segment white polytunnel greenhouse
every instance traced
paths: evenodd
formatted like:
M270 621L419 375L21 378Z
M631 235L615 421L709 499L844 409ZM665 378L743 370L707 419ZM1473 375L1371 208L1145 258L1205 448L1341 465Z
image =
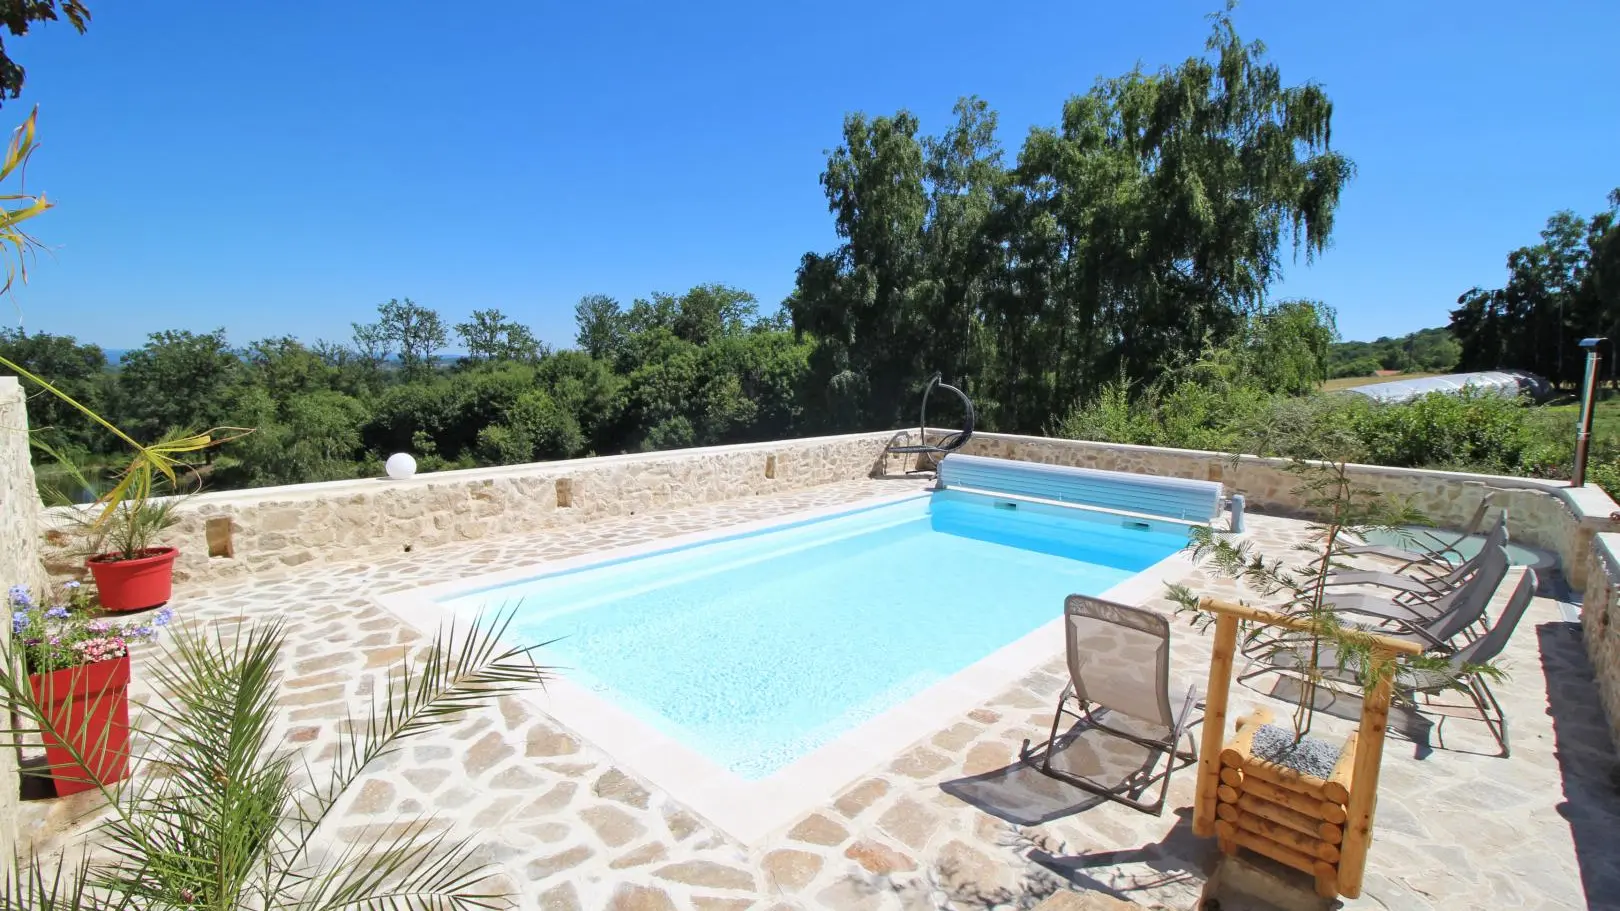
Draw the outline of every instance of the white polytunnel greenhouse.
M1509 370L1453 374L1420 378L1400 379L1350 388L1343 391L1359 394L1384 403L1396 403L1409 401L1434 392L1457 393L1466 389L1478 393L1495 393L1510 397L1526 393L1539 403L1552 395L1552 387L1544 378L1526 372Z

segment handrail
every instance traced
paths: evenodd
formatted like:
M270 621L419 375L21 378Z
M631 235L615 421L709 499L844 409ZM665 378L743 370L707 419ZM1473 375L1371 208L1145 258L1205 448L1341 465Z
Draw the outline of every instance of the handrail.
M1296 617L1205 595L1199 602L1198 609L1221 615L1232 616L1242 620L1304 632L1310 632L1314 629L1309 622ZM1421 644L1352 628L1343 631L1352 638L1365 640L1373 649L1396 655L1419 655L1425 650Z

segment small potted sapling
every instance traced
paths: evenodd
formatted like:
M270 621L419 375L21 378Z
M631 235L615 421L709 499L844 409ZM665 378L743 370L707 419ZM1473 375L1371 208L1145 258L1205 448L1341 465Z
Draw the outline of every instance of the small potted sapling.
M1271 724L1267 712L1258 713L1267 720L1244 738L1244 747L1258 757L1318 778L1328 778L1343 758L1344 746L1311 737L1312 724L1324 678L1323 663L1334 672L1351 671L1366 692L1405 669L1452 673L1446 659L1420 655L1396 656L1376 649L1367 629L1342 623L1335 610L1329 576L1352 565L1348 548L1363 543L1371 531L1399 532L1405 526L1431 524L1405 504L1393 502L1376 490L1356 485L1350 478L1346 459L1325 462L1296 460L1289 468L1303 479L1295 492L1303 496L1307 513L1315 517L1308 542L1296 547L1306 557L1297 565L1259 554L1248 541L1226 541L1207 527L1195 529L1188 550L1218 576L1239 580L1267 600L1258 607L1294 622L1299 629L1282 629L1260 624L1244 624L1244 652L1298 680L1296 705L1290 726ZM1171 585L1168 596L1181 610L1197 612L1199 597L1184 586ZM1495 675L1495 668L1483 666L1469 669ZM1209 614L1197 614L1199 623L1209 621Z
M1206 622L1218 617L1210 674L1210 714L1223 718L1238 631L1246 640L1243 650L1270 671L1282 672L1297 682L1297 700L1291 726L1277 724L1264 706L1237 720L1234 736L1225 742L1225 723L1206 730L1193 828L1201 835L1215 835L1225 856L1247 849L1313 876L1318 897L1360 896L1372 826L1388 709L1398 675L1404 670L1429 671L1457 679L1449 659L1420 651L1422 646L1338 620L1330 574L1349 565L1349 548L1369 531L1422 523L1410 510L1350 481L1346 459L1328 462L1295 461L1291 468L1305 479L1297 489L1314 518L1310 540L1295 549L1309 556L1296 567L1256 552L1249 541L1222 540L1209 528L1195 529L1189 548L1219 575L1239 580L1266 599L1261 606L1199 598L1184 586L1172 586L1168 597ZM1323 683L1359 684L1361 724L1341 743L1311 735L1318 695L1332 695ZM1469 665L1463 672L1500 676L1500 671L1488 665Z
M161 544L160 535L179 521L178 508L190 493L180 491L181 477L195 477L179 457L238 439L249 431L242 428L218 428L202 433L178 432L150 445L140 444L86 407L61 392L45 380L0 357L0 367L11 368L71 405L133 448L134 455L113 486L89 505L75 505L74 498L57 489L43 491L52 505L61 506L68 533L81 543L72 550L83 554L98 591L101 606L108 611L135 611L159 606L170 600L177 548ZM69 458L34 436L29 443L61 464L79 491L95 488Z
M102 518L86 528L95 553L87 557L86 564L95 582L102 608L114 612L141 610L162 605L171 598L174 561L178 553L175 547L158 544L159 535L177 522L175 498L151 499L144 497L131 497L113 508Z
M149 471L138 475L128 468L111 490L91 505L73 506L72 499L59 490L46 490L46 499L63 508L70 534L80 542L72 549L85 557L86 566L94 580L101 607L110 612L136 611L159 606L171 600L173 566L179 550L160 543L161 534L178 522L177 510L184 496L156 496L156 482ZM79 490L91 489L90 483L72 462L37 440L34 445L57 458Z

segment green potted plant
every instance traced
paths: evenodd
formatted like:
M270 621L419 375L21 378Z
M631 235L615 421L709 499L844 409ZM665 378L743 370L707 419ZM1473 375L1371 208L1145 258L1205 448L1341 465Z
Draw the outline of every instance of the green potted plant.
M143 445L42 378L0 356L0 366L9 369L71 405L135 450L130 462L120 471L117 482L89 506L73 506L73 499L58 490L45 492L52 505L61 506L68 532L80 542L72 551L83 554L97 587L102 607L110 611L135 611L160 606L170 599L176 548L158 543L161 533L178 522L178 509L190 492L178 490L189 468L179 457L238 439L250 431L242 428L217 428L202 433L176 432L153 444ZM68 457L35 436L29 443L61 464L77 490L92 489L92 484Z
M171 599L173 566L178 551L175 547L156 544L158 534L176 522L172 501L155 502L140 500L120 504L100 531L107 549L89 557L86 562L99 594L101 606L109 611L132 611L159 606Z
M76 542L68 551L83 557L96 586L101 607L112 612L136 611L163 605L172 595L173 566L179 550L160 543L160 535L178 521L177 510L186 495L156 496L152 480L141 483L120 483L114 486L124 492L112 500L105 496L91 505L80 505L61 487L47 486L42 490L46 503L58 508L64 531ZM71 490L92 490L92 483L71 459L36 438L33 446L55 459L63 469Z
M39 729L47 760L47 772L59 797L120 781L129 774L129 717L127 687L130 681L130 649L135 643L154 638L173 616L166 607L140 625L121 625L96 613L88 590L77 582L67 582L58 592L36 594L24 585L12 585L7 594L12 621L14 672L24 676L39 712L50 720Z

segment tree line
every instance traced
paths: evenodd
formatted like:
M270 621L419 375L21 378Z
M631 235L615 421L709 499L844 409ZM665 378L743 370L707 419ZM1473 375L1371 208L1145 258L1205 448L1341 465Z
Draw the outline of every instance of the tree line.
M1450 330L1461 345L1460 367L1471 370L1514 368L1535 372L1568 389L1580 384L1584 360L1578 341L1587 337L1620 338L1620 224L1620 188L1609 194L1607 208L1586 219L1566 209L1548 218L1539 243L1521 247L1507 254L1507 281L1500 289L1473 288L1461 295L1451 315ZM1605 352L1612 366L1616 348L1611 344Z
M579 348L555 351L538 342L530 329L497 310L476 311L468 321L449 328L438 312L406 298L378 305L376 321L354 324L351 340L306 344L292 337L268 338L233 348L225 332L159 331L113 366L99 347L65 336L0 330L0 354L44 376L136 436L154 440L176 428L249 427L255 431L223 452L210 470L212 486L229 487L339 479L377 472L379 461L394 451L413 452L428 470L788 437L800 433L800 391L811 343L794 335L781 316L761 317L753 294L721 285L701 285L681 294L654 294L625 308L606 296L588 296L577 305ZM38 394L29 401L31 425L53 446L86 461L117 446L57 400ZM453 331L467 354L456 359L442 356Z
M1347 341L1334 343L1329 350L1327 369L1329 378L1371 376L1381 371L1448 373L1454 371L1461 358L1461 346L1446 327L1419 330L1397 338L1381 337L1374 341Z

